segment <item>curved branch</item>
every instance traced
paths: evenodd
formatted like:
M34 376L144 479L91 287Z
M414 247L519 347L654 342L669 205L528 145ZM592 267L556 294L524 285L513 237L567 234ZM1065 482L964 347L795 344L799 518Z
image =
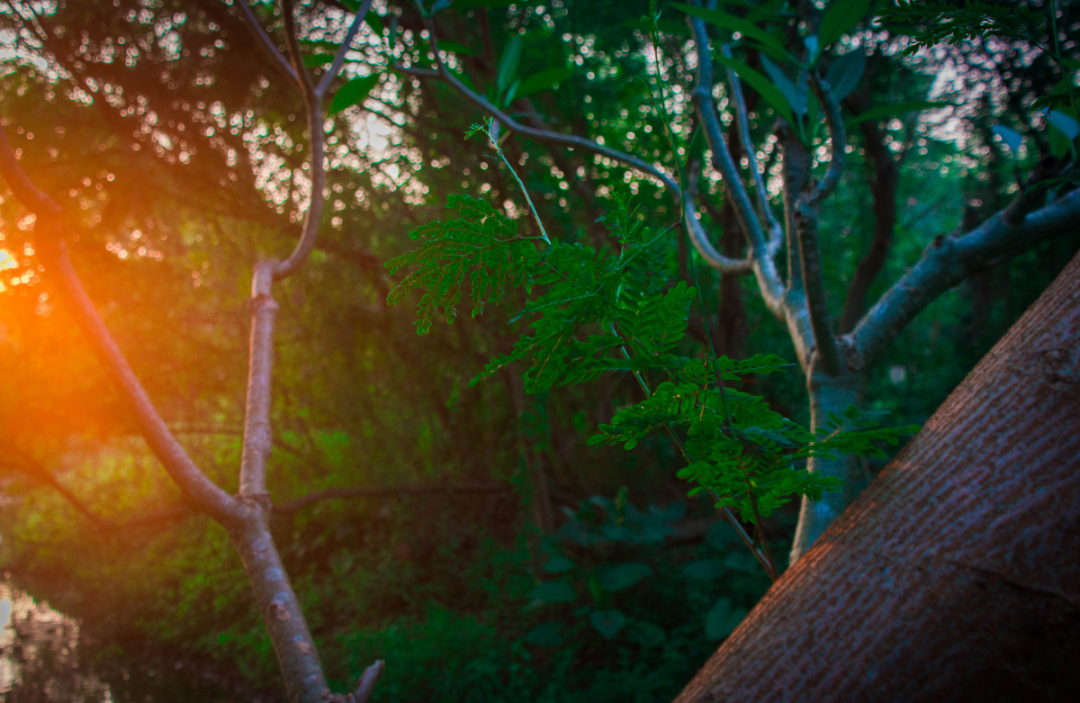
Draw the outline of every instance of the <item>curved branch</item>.
M288 258L276 265L273 277L274 281L280 281L295 273L303 264L314 249L324 204L325 174L325 137L323 127L322 94L313 87L310 77L303 65L296 34L291 0L285 0L283 13L285 20L287 49L300 77L300 91L304 99L310 141L311 189L309 205L304 220L302 234L293 251Z
M277 48L252 11L247 0L236 0L234 4L238 7L242 21L252 34L260 48L286 80L297 90L301 90L300 80L297 73Z
M741 274L748 273L752 270L753 264L750 258L734 259L721 254L713 245L699 220L694 201L697 191L697 175L696 170L691 170L687 190L683 195L684 220L686 224L688 234L695 247L707 264L721 273L730 274Z
M578 148L607 157L634 168L657 179L680 201L682 195L680 186L665 172L640 158L605 146L586 138L531 127L516 121L485 98L467 86L450 71L440 57L436 32L433 21L428 17L426 21L429 34L429 39L438 68L438 76L448 83L461 94L512 132L543 142ZM433 77L428 72L417 69L406 69L395 66L395 69L425 77Z
M813 193L796 207L796 229L800 266L806 299L806 307L808 312L820 369L829 375L836 375L840 373L842 366L838 342L830 323L821 260L818 232L818 218L817 209L812 203Z
M341 69L345 57L359 28L371 6L373 0L364 0L357 12L351 25L329 68L320 81L315 91L320 98L324 96L331 82L338 74Z
M844 167L846 148L846 133L839 106L832 94L828 83L818 77L815 71L810 71L810 79L812 88L824 110L826 123L831 143L831 161L825 176L812 192L809 198L809 204L815 207L836 188L839 183Z
M750 247L750 257L763 256L767 250L763 232L747 191L725 141L717 113L713 102L712 89L713 83L712 66L707 35L703 19L690 17L690 23L694 34L695 54L698 62L696 84L691 92L702 123L704 133L712 155L712 165L721 174L727 191L731 197L740 226L746 234Z
M35 235L40 257L57 276L57 283L71 313L90 341L99 359L112 376L134 415L149 446L187 499L198 509L208 513L226 524L231 524L237 513L237 503L200 471L168 428L117 345L86 292L69 258L66 246L61 236L61 209L55 201L36 187L21 168L9 143L4 129L0 126L0 172L19 201L38 218Z
M692 93L712 155L712 166L720 172L732 201L737 219L749 243L748 259L755 274L763 300L770 311L780 319L786 316L782 281L776 269L773 258L779 245L766 242L761 226L723 136L722 130L712 97L712 65L704 22L699 18L689 17L694 34L695 48L698 64L696 83ZM707 253L698 245L707 239L694 238L694 242L702 256L708 258ZM782 231L778 228L769 234L776 237ZM763 207L767 209L767 201L763 201ZM747 151L753 154L751 144Z
M869 311L849 337L862 367L868 367L880 358L888 344L926 307L940 295L990 263L1015 255L1042 241L1073 232L1080 226L1080 189L1076 189L1050 205L1025 215L1025 202L1031 202L1028 194L1021 195L1009 206L969 233L961 235L939 236L924 252L920 261L899 279Z
M732 98L735 108L739 135L741 139L743 150L747 156L749 168L753 178L761 216L765 219L768 226L767 255L772 256L778 252L783 242L783 230L770 208L768 195L763 176L758 167L757 157L750 135L748 111L740 80L734 70L728 66L727 73L732 92ZM721 49L725 57L732 58L729 45L723 44Z

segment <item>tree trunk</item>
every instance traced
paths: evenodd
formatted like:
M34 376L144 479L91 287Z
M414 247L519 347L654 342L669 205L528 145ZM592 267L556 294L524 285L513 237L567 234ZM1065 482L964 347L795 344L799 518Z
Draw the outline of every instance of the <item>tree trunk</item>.
M1080 700L1080 529L1080 256L1076 257L1040 299L979 364L898 457L769 592L681 694L677 703L708 701L1068 701Z
M807 468L811 473L839 478L844 481L844 490L825 492L819 502L803 498L790 557L789 564L793 564L810 548L832 523L867 485L869 481L868 471L862 469L863 465L849 457L841 457L837 459L811 458L808 462ZM849 371L837 376L830 376L812 368L808 378L808 391L811 414L811 429L816 432L828 422L830 413L840 415L851 406L863 407L863 384L859 372Z

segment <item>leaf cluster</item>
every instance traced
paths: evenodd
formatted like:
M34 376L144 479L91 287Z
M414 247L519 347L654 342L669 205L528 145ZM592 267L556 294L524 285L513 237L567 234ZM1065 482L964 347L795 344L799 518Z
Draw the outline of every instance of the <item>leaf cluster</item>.
M448 322L454 321L463 292L467 285L473 303L472 316L480 315L488 302L498 302L508 289L522 286L530 290L532 277L531 268L538 256L531 237L519 236L514 221L493 209L486 201L465 195L453 194L448 197L448 209L459 211L457 219L431 222L409 233L411 238L420 242L420 247L387 261L386 265L393 274L402 268L410 271L388 296L388 304L395 304L414 288L425 291L418 305L417 331L421 334L427 333L440 309Z
M796 460L845 453L881 455L874 442L896 443L903 430L876 428L877 421L852 409L842 417L833 417L816 435L777 413L761 397L724 387L724 382L739 383L746 375L775 373L788 366L781 357L760 354L740 362L725 357L691 358L682 353L689 310L697 291L682 281L672 285L664 274L671 228L656 231L644 226L627 200L620 200L607 220L619 251L608 251L577 243L555 242L539 253L530 240L516 234L514 223L477 200L454 195L450 203L461 211L461 219L429 224L413 234L424 241L420 248L389 263L413 269L389 298L394 303L411 289L422 289L419 329L426 332L438 307L452 320L464 286L470 285L476 315L514 286L536 291L516 318L530 321L512 351L489 362L473 383L514 363L525 364L525 390L536 394L556 386L589 382L606 373L631 373L648 397L637 404L621 409L589 444L623 444L628 451L656 432L668 433L678 444L687 465L677 475L696 485L690 494L709 493L719 507L736 509L750 523L799 495L819 500L823 491L840 489L841 481L794 468Z
M1029 42L1036 41L1045 34L1047 22L1044 14L1017 3L1002 3L973 0L960 4L942 0L935 2L914 2L910 0L902 0L898 4L882 8L879 15L892 31L909 36L913 43L902 52L910 57L922 48L929 48L941 43L959 44L964 41L991 36Z

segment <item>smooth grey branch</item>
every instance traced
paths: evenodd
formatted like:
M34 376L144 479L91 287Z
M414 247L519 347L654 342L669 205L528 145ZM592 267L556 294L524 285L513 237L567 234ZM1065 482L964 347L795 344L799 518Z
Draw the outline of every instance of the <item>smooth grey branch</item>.
M921 311L941 294L959 283L983 267L1026 250L1038 243L1076 230L1080 223L1080 189L1075 189L1054 203L1024 216L1017 217L1009 206L967 234L937 237L925 250L921 259L898 280L867 313L849 337L863 368L869 367L879 359L887 346Z
M783 229L772 212L763 176L758 167L756 152L750 135L749 118L745 99L738 74L728 66L727 73L732 92L732 101L734 105L743 150L747 156L749 168L754 181L760 213L768 225L768 255L773 256L778 252L783 242ZM725 57L732 58L730 46L722 43L721 50Z

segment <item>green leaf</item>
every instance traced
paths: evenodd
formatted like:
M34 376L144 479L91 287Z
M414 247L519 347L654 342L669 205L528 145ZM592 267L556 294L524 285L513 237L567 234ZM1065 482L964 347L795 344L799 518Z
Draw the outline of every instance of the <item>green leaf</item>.
M572 570L575 566L574 562L561 555L554 555L543 567L546 572L555 574L564 573Z
M537 585L530 593L528 597L533 600L548 604L568 603L576 600L576 595L572 587L567 583L560 581L549 581Z
M781 41L756 25L752 22L717 10L711 10L680 3L673 3L672 6L688 14L705 20L730 31L737 32L759 43L764 47L769 49L775 54L798 65L800 62L789 53Z
M731 68L745 82L751 87L771 106L775 109L777 113L790 123L794 122L793 114L790 106L780 90L774 85L761 73L742 62L735 59L717 55L716 60L722 64Z
M1001 138L1002 142L1007 146L1013 158L1019 158L1019 151L1023 144L1023 136L1015 130L1003 125L994 125L991 129L992 133Z
M866 56L863 49L859 48L834 59L827 74L826 79L829 85L833 96L838 103L844 99L858 84L864 72L866 64Z
M683 566L683 573L689 578L701 581L708 581L717 579L727 571L722 561L717 559L710 559L692 562Z
M561 633L563 625L557 622L546 622L532 629L525 637L525 642L528 644L547 647L562 644L565 639Z
M523 98L544 91L568 80L574 76L575 72L573 68L549 68L522 80L518 86L514 98Z
M762 64L773 83L780 91L796 116L800 118L806 115L808 106L807 101L808 90L805 81L801 80L797 84L791 81L778 66L766 57L762 55L761 60Z
M1074 141L1080 133L1080 124L1071 116L1061 111L1055 110L1051 110L1047 115L1047 119L1048 123L1062 133L1066 138L1070 142Z
M439 40L438 44L440 49L453 52L460 55L471 56L475 56L475 51L460 43L448 40Z
M746 611L738 608L733 608L727 598L721 598L708 613L705 620L705 626L706 636L711 640L720 640L730 635L746 615Z
M504 51L499 64L496 83L499 93L503 93L511 85L517 72L522 48L522 41L520 36L515 34L508 43Z
M365 23L367 23L372 30L376 37L382 37L385 28L383 18L372 9L370 9L364 19Z
M424 292L419 304L418 332L423 334L429 331L436 312L440 307L449 323L456 319L458 303L467 284L474 305L472 316L482 314L486 305L501 300L508 288L524 287L528 290L531 280L529 266L538 254L530 238L518 236L516 223L491 207L486 201L462 195L450 195L447 208L460 211L460 218L429 223L411 233L410 237L423 241L419 248L386 262L386 266L394 273L401 268L411 269L409 273L387 297L388 304L397 304L411 289Z
M612 640L623 628L627 624L628 620L624 614L617 610L607 610L605 611L595 611L590 614L590 623L601 635L605 640Z
M318 53L304 56L302 60L305 67L312 68L332 63L335 57L335 54L328 54Z
M823 48L833 43L858 24L869 11L871 0L833 0L824 12L819 27L819 39Z
M372 75L356 78L344 84L333 97L328 113L330 117L348 108L362 103L379 82L379 74Z
M642 580L653 574L653 569L647 565L638 563L627 563L604 568L599 571L600 582L604 589L610 592L617 592L628 588L638 583Z
M886 105L871 109L845 121L845 127L851 127L869 120L879 120L883 118L903 114L909 112L944 107L952 104L947 102L935 102L924 100L919 100L890 105Z

